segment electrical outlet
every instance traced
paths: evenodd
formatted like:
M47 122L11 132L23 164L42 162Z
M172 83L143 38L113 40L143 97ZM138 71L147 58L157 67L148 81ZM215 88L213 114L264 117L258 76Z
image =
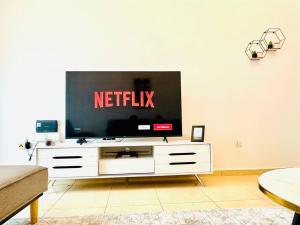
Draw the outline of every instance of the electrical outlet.
M243 146L242 141L238 140L236 141L235 142L235 147L238 148L242 148Z

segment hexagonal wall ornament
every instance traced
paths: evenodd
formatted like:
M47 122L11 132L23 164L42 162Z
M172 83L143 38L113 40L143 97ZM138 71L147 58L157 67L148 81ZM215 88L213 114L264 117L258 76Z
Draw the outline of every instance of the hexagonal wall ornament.
M262 45L262 40L252 40L247 46L245 52L249 59L252 60L258 60L264 58L266 54L266 52L263 46Z
M286 39L281 29L279 28L269 28L262 34L261 38L263 46L266 51L272 50L276 50L281 49Z

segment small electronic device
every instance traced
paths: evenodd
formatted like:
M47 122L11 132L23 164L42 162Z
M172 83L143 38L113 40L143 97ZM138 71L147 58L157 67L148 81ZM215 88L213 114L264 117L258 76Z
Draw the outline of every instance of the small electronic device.
M36 123L36 133L50 133L57 132L58 128L58 125L57 120L37 120Z
M31 148L31 144L26 138L25 145L25 149L27 149L27 150Z
M31 161L35 150L38 143L37 141L35 144L31 143L28 139L26 139L24 145L22 144L19 145L20 150L21 149L25 149L27 153L29 158L28 157L28 161Z

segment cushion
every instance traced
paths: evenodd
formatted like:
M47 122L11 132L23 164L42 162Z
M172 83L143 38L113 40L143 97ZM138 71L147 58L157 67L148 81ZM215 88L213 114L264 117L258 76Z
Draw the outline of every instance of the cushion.
M47 168L39 166L21 166L0 166L0 221L8 216L23 206L27 204L32 200L42 193L46 191L48 187L48 172Z

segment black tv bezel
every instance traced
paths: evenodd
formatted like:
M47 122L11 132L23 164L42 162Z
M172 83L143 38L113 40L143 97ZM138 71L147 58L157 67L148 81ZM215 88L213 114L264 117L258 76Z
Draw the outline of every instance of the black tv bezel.
M73 140L76 139L101 139L108 138L106 139L125 138L143 138L166 137L182 137L182 106L181 81L181 71L66 71L65 74L65 139ZM138 72L153 72L162 73L166 72L170 73L171 72L175 72L179 73L180 79L180 103L181 123L181 127L180 134L172 135L157 135L137 136L104 136L90 137L86 136L74 137L67 137L67 119L66 121L67 115L67 74L70 72Z

